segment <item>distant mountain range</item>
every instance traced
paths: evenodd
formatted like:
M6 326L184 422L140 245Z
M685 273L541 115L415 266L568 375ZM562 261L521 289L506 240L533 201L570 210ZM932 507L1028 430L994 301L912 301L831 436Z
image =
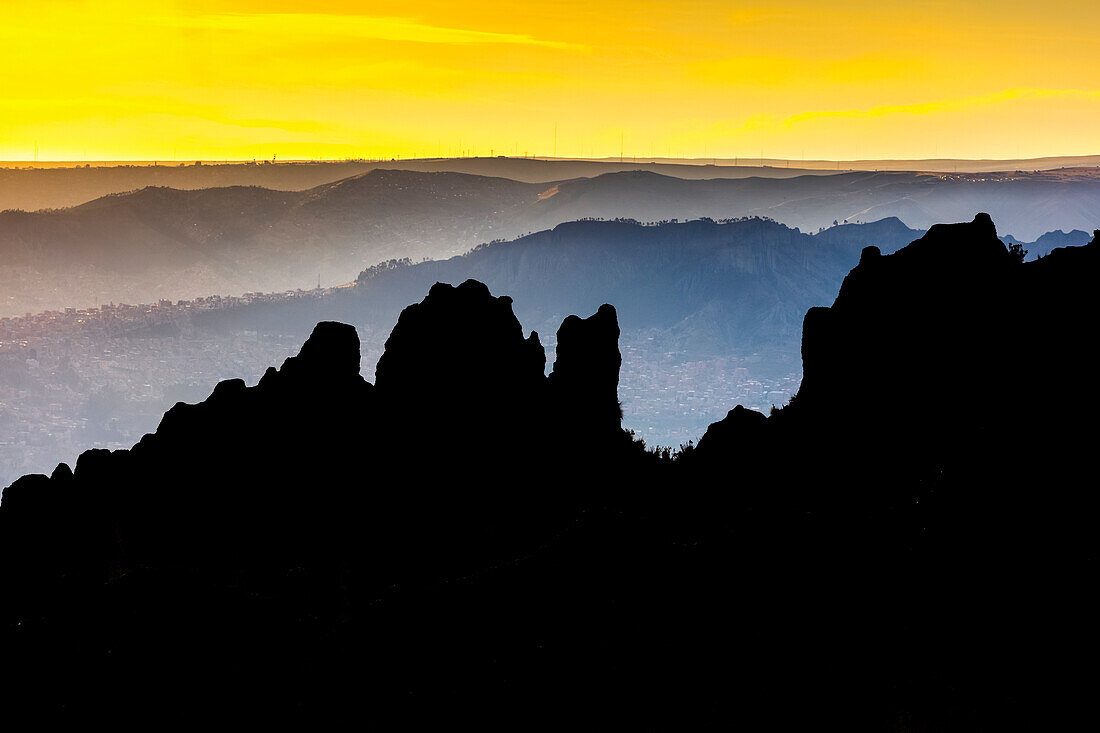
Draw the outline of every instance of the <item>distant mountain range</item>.
M719 418L701 398L707 390L720 389L728 396L750 381L767 386L745 401L760 410L785 401L798 381L802 316L809 307L827 304L864 247L873 244L892 253L922 235L896 219L834 227L812 236L769 220L751 219L722 223L706 220L645 226L632 222L575 221L512 241L486 244L467 254L448 259L368 269L359 275L357 285L325 298L285 300L203 312L195 317L196 329L215 335L230 332L293 333L303 340L318 320L336 320L355 324L364 336L364 373L371 373L385 337L404 305L437 282L456 284L475 278L496 292L514 293L513 308L524 326L538 332L549 349L554 349L554 329L569 313L594 312L603 301L616 301L625 357L620 391L629 424L652 442L672 444L699 437L707 423ZM691 380L673 376L683 367L697 372ZM648 388L651 380L666 385L658 394Z
M775 348L798 350L802 315L808 307L828 301L865 246L873 243L890 253L921 235L894 217L874 223L837 226L812 236L773 221L754 218L725 222L703 220L647 225L626 221L573 221L511 241L487 243L462 256L416 263L401 262L360 272L356 286L329 298L256 305L209 313L203 317L255 330L298 328L305 335L318 320L342 320L386 330L411 296L438 282L457 283L473 278L485 283L493 290L514 293L513 307L524 325L547 334L569 313L595 310L604 300L616 300L622 329L658 335L661 347L691 354L691 358ZM703 314L710 314L722 327L711 331Z
M1002 236L1001 239L1007 244L1017 244L1023 247L1027 253L1026 259L1033 260L1047 255L1057 248L1083 246L1091 241L1092 235L1085 231L1075 229L1068 232L1060 230L1052 231L1042 235L1032 242L1021 242L1011 235Z
M0 164L0 211L10 209L33 210L72 207L106 195L129 192L152 186L186 190L239 186L255 186L288 191L300 191L379 169L462 173L491 177L502 177L529 183L545 183L622 171L645 170L686 179L701 178L789 177L813 172L790 166L787 162L728 161L723 165L708 165L703 162L677 161L638 162L630 160L545 160L534 158L471 157L416 160L226 163L216 161L205 163L67 164ZM826 176L838 172L833 164L817 172Z
M1100 225L1100 180L1089 170L993 175L939 175L865 172L773 178L686 180L638 170L544 184L449 172L427 173L380 169L297 192L248 187L213 188L192 191L152 188L105 197L64 211L0 212L0 312L8 315L104 302L151 302L208 295L305 288L350 281L362 268L391 258L440 259L464 252L483 242L512 238L582 218L630 218L642 221L763 216L812 232L838 222L872 221L895 216L914 228L925 228L935 221L966 219L976 210L990 211L1005 233L1030 240L1061 226L1089 230Z
M839 225L811 235L773 221L755 218L722 222L704 220L646 225L628 221L573 221L511 241L487 243L454 258L416 263L396 261L360 272L356 285L327 298L262 303L202 314L205 326L263 332L296 331L304 337L318 320L340 320L356 324L372 333L387 333L405 303L437 282L457 284L469 278L484 282L495 291L514 293L513 309L527 327L549 335L568 313L594 311L604 300L615 300L626 343L647 341L655 350L674 353L685 361L765 352L764 370L772 374L781 362L797 360L803 314L811 307L828 303L866 246L875 245L883 253L892 253L924 235L894 217L870 223ZM1050 234L1024 247L1042 250L1057 241L1060 247L1087 243L1092 237L1076 232ZM374 361L364 362L369 372Z
M0 162L0 210L12 209L33 210L70 207L107 195L154 186L190 189L237 186L258 186L281 190L302 190L378 169L398 169L422 172L453 172L504 178L533 183L546 183L624 171L646 171L687 179L741 178L750 177L774 178L856 171L938 172L956 174L1087 168L1100 166L1100 155L1007 160L963 160L955 159L834 161L762 158L706 159L648 158L602 159L548 159L533 157L480 157L389 160L242 162L128 162L56 163Z
M326 284L349 281L365 265L392 257L455 255L489 239L522 233L504 226L515 219L514 211L535 202L543 186L502 179L453 174L415 174L402 171L376 171L296 193L253 187L235 187L183 191L158 187L105 197L71 209L49 212L0 212L0 281L8 279L6 311L41 310L30 303L57 308L77 297L84 306L100 302L154 302L160 298L176 299L214 293L229 294L315 286L319 277Z

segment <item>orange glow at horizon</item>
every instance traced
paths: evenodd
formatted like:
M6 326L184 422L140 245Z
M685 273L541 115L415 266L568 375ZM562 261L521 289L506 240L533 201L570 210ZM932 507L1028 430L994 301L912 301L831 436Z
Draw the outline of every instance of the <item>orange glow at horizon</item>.
M639 156L781 158L1009 158L1100 153L1100 49L1092 37L1100 12L1094 0L1053 0L1040 6L1015 0L841 0L824 9L811 0L728 2L485 2L352 2L345 0L6 0L1 28L0 159L99 160L410 157L505 154L577 157Z

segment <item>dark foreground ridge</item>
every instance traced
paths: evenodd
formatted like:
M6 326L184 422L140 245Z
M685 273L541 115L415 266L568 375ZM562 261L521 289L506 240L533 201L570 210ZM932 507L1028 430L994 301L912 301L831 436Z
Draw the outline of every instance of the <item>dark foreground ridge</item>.
M1060 727L1061 719L1089 711L1098 673L1079 664L1100 652L1091 600L1097 564L1091 430L1079 420L1097 413L1090 344L1097 317L1098 241L1023 264L1004 247L987 215L970 223L938 226L893 256L868 247L831 307L810 310L803 331L804 384L791 404L768 417L736 407L693 448L671 457L646 451L619 428L617 321L613 307L562 323L551 376L537 333L525 337L507 297L493 297L483 284L440 285L400 315L371 386L358 374L359 342L351 326L322 322L298 355L251 387L225 381L200 405L178 405L131 451L90 451L50 476L26 476L6 490L0 509L0 612L5 716L146 721L343 722L384 729L475 725L496 729L761 729L993 730ZM986 386L972 405L950 413L939 403L959 376ZM1040 411L1020 396L1037 385L1066 389L1062 407Z

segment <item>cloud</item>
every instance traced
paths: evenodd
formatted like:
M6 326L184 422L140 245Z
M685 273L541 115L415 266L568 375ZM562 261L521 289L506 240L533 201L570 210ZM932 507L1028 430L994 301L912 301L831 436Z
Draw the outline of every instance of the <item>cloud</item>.
M409 18L313 13L260 13L256 14L214 14L160 18L156 20L161 25L184 29L226 32L238 32L285 38L320 37L335 37L432 44L495 44L535 46L566 50L584 50L582 45L542 39L526 34L493 32L428 25Z

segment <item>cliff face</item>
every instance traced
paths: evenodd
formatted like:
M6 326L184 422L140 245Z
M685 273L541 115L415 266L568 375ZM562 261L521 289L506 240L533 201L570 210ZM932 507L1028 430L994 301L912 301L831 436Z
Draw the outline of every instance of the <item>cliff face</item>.
M1097 315L1097 301L1088 283L1096 263L1100 244L1058 250L1039 261L1022 263L1008 252L989 217L981 213L971 223L933 226L925 236L891 255L882 255L875 246L865 248L857 266L846 277L832 306L809 309L804 322L802 349L804 379L792 403L776 413L770 421L786 440L803 439L823 446L820 452L850 463L855 456L841 447L860 445L861 456L887 454L890 461L945 461L954 453L977 445L994 433L1008 440L1010 431L1026 431L1030 437L1042 423L1041 445L1072 438L1068 417L1094 402L1097 393L1090 380L1074 380L1072 407L1048 399L1046 390L1092 368L1082 348L1075 346ZM705 442L713 451L720 424ZM963 405L949 412L945 402Z
M753 521L739 528L743 551L763 565L785 568L786 581L813 595L817 642L832 630L855 634L843 654L880 667L908 695L943 704L946 688L985 725L1039 727L1080 706L1095 675L1078 674L1066 650L1078 644L1095 652L1099 642L1088 621L1100 502L1083 477L1093 475L1091 419L1100 408L1091 355L1083 344L1100 314L1093 281L1100 265L1100 232L1088 246L1057 250L1038 261L1020 262L999 242L990 218L980 213L971 223L933 226L923 238L890 256L867 247L831 307L808 311L803 336L804 383L790 405L766 418L735 410L708 431L684 466L696 482L729 488L719 500L731 516L753 516ZM757 458L756 469L731 476L724 466L747 450ZM886 660L872 650L874 636L898 645ZM800 595L781 585L773 596L796 604ZM1065 400L1049 400L1047 390L1067 387ZM951 411L943 405L945 394L964 406ZM767 542L783 550L760 553ZM951 728L941 719L930 727Z
M634 446L619 428L617 318L611 305L561 324L551 376L537 334L525 337L509 301L476 282L434 286L424 300L402 312L372 386L358 374L359 343L351 326L320 322L301 352L252 387L225 381L202 404L173 407L157 430L129 451L84 453L74 470L23 478L6 491L0 509L0 615L8 711L34 709L47 717L235 718L365 723L390 730L476 720L484 727L695 728L739 725L751 729L865 728L1056 727L1056 716L1085 711L1096 675L1077 673L1065 650L1088 657L1100 650L1088 602L1097 554L1094 492L1076 476L1090 475L1092 433L1076 420L1098 408L1088 347L1096 316L1097 243L1024 264L1011 257L986 216L967 224L940 226L893 256L867 249L831 306L807 313L803 345L806 379L793 403L768 417L736 407L687 454L665 461ZM1035 391L1078 379L1058 408L1034 400ZM950 389L968 389L969 408L950 415L936 401Z

